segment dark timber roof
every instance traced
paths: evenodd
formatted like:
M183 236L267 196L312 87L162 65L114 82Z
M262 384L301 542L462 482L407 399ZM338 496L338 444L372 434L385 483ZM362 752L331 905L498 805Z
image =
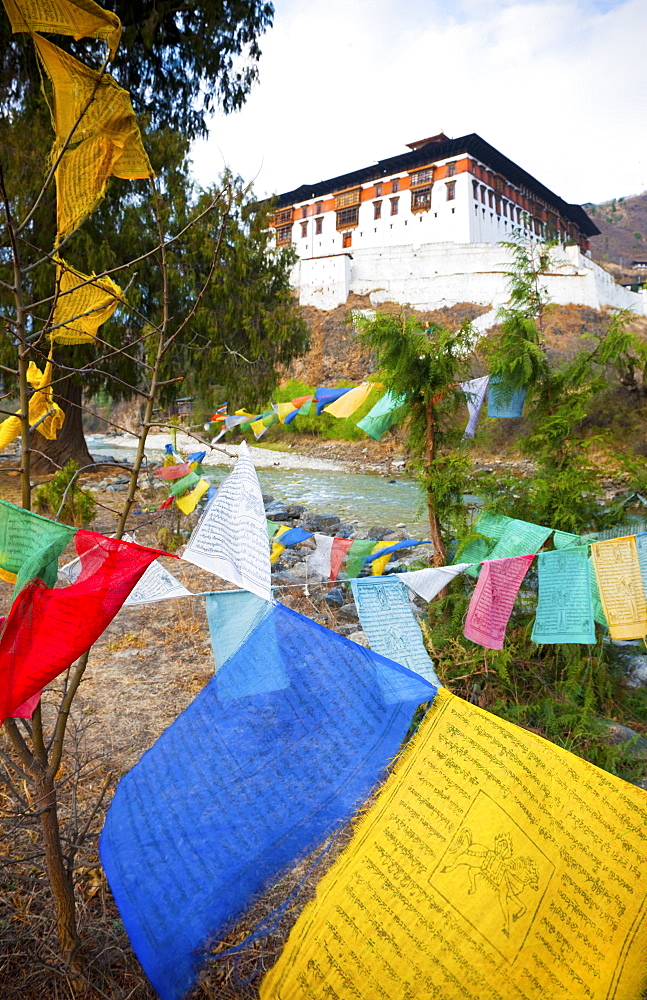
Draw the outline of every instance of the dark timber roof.
M473 133L459 138L431 142L411 151L379 161L371 166L313 184L305 184L292 191L279 195L274 205L277 209L324 196L359 184L366 183L400 172L411 170L438 160L466 153L483 163L515 185L525 187L557 210L562 217L576 224L580 231L589 236L597 235L600 231L581 206L567 203L524 170L502 154L476 134Z

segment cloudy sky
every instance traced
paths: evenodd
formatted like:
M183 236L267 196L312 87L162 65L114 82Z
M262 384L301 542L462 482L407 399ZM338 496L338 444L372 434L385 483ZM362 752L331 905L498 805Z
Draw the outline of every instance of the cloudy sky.
M287 192L303 183L316 182L404 151L406 143L443 131L454 138L474 131L571 203L598 202L647 190L647 2L641 0L404 0L275 0L275 26L261 41L260 80L240 113L213 118L209 140L197 143L193 151L195 175L202 185L215 181L225 165L253 182L257 195Z

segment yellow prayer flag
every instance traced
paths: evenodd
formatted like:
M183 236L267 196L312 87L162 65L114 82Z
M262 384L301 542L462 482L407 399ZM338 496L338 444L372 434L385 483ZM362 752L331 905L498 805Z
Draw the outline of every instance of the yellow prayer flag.
M122 27L119 17L91 0L3 0L13 33L29 31L71 35L77 40L88 37L104 40L108 45L113 60L120 42Z
M73 135L56 171L57 191L57 226L59 239L69 235L94 209L103 196L108 178L112 175L127 179L153 177L153 172L142 144L138 125L128 93L108 74L101 74L80 62L44 38L35 35L34 41L42 63L51 80L54 92L54 125L56 136L53 152L55 158L64 142Z
M280 544L280 538L285 532L289 530L287 526L281 526L272 539L272 546L270 556L270 563L274 565L282 553L285 549L284 545Z
M122 291L108 276L96 280L94 275L88 276L68 266L58 265L59 294L55 307L51 339L56 342L66 344L90 343L95 339L99 326L111 316L119 303Z
M28 408L28 418L31 426L42 420L38 425L37 430L42 436L49 440L54 440L65 419L64 411L53 401L53 390L51 386L52 368L51 351L44 372L40 371L34 363L30 362L27 373L27 380L35 391L29 401ZM19 416L10 416L0 423L0 452L4 449L21 434L21 420Z
M612 639L625 640L645 637L647 633L647 602L643 585L634 535L592 543L591 552L602 604Z
M11 584L15 584L17 580L17 574L0 568L0 580Z
M393 553L388 553L388 554L372 561L371 566L372 575L377 576L382 575ZM393 545L394 541L392 540L388 541L384 540L382 541L378 541L371 551L371 555Z
M647 857L647 794L532 733L512 725L441 689L407 752L401 758L371 809L360 819L349 846L319 884L316 896L294 925L279 961L261 983L260 1000L432 1000L639 1000L647 979L644 956L647 945L647 890L644 874Z
M292 402L279 402L276 407L276 411L280 422L285 423L285 418L298 409Z
M192 513L201 497L207 492L210 487L210 483L204 479L200 479L192 491L186 494L182 497L176 499L176 506L186 515Z
M351 389L337 400L324 407L324 411L338 418L346 418L352 415L366 400L376 385L375 383L364 383L352 389Z

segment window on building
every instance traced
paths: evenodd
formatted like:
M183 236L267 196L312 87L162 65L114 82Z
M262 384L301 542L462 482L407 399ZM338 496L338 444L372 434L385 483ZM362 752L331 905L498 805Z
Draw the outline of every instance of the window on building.
M431 198L432 188L431 186L424 188L416 189L411 192L411 208L412 212L417 212L428 211L431 206Z
M521 222L522 211L519 207L516 209L517 217L517 223L520 224Z
M488 189L488 195L489 207L493 209L494 203L494 199L493 192L489 190Z
M501 200L499 196L495 195L496 212L497 216L501 214Z
M373 202L374 214L374 219L376 220L381 218L382 208L382 202L380 201Z
M323 217L315 218L315 235L319 235L322 234Z
M456 183L457 182L453 181L446 184L446 200L450 201L455 199L455 193Z
M317 201L315 207L315 214L318 215L322 214L323 210L323 204L321 201Z
M412 188L431 184L433 181L434 168L431 166L417 171L413 171L410 175L410 185Z
M274 215L273 223L275 227L279 227L289 222L292 223L293 219L293 208L290 207L276 212Z
M394 193L398 191L400 186L400 182L398 178L397 178L391 181L391 191Z
M452 162L447 164L446 172L446 176L450 177L456 174L456 162Z
M472 180L473 190L473 196L475 200L478 200L478 191L479 187L478 182L477 180Z
M390 212L391 216L397 215L399 210L399 197L390 199Z
M357 188L343 192L335 196L335 209L337 210L345 208L349 206L359 205L361 197L361 188Z
M507 217L507 203L504 199L502 205L503 210L503 214L506 219Z
M336 226L337 230L344 230L358 225L359 205L343 209L336 212Z
M380 181L375 184L375 197L377 198L382 197L383 191L383 185Z
M292 224L290 224L277 227L276 232L276 241L279 246L291 244Z
M302 222L300 223L301 229L301 238L303 238L307 237L308 226L308 222Z
M480 185L480 191L481 201L485 206L486 200L486 189L484 185Z
M342 238L342 248L348 248L352 246L352 231L348 231L343 233Z
M306 219L308 215L308 208L307 206L303 206L300 210L300 215L301 219Z

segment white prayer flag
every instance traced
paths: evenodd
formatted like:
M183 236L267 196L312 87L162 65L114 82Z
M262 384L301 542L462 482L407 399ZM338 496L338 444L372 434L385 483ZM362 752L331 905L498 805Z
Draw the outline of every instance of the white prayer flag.
M191 592L156 559L148 568L126 600L123 605L141 605L169 599L192 596Z
M470 438L474 436L479 415L486 397L489 381L489 376L484 376L460 384L461 388L464 392L466 396L466 401L469 414L469 421L463 436L465 438Z
M406 572L398 574L399 578L412 590L426 601L430 601L455 577L473 564L465 563L433 568L426 568L421 570Z
M243 442L239 448L239 456L232 471L219 488L217 493L208 505L192 535L183 555L184 559L267 600L271 600L271 579L270 552L263 501L260 487L247 445Z
M316 548L309 557L308 562L308 569L309 573L317 574L328 580L331 574L331 558L333 542L333 537L315 532L314 537L316 544Z

